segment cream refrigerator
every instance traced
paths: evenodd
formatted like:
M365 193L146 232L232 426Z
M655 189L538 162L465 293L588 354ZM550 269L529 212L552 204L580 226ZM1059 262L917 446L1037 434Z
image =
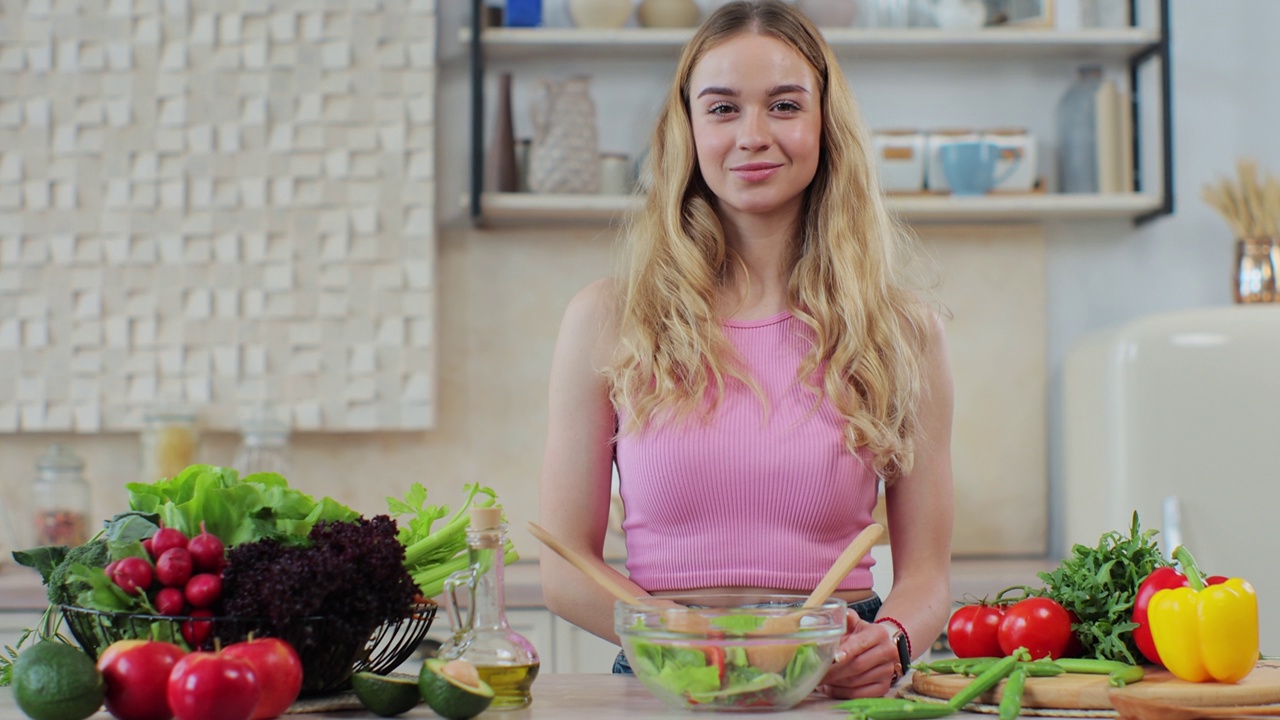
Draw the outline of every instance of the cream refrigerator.
M1179 542L1188 546L1205 572L1245 578L1255 586L1259 599L1262 652L1269 655L1280 654L1280 395L1280 305L1238 305L1146 317L1087 338L1070 350L1064 372L1064 428L1065 532L1067 542L1094 545L1106 530L1128 530L1132 511L1138 510L1144 527L1157 528L1166 554Z

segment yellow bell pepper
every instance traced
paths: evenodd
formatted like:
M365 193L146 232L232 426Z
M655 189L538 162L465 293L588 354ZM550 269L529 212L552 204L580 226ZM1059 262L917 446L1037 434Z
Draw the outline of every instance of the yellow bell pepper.
M1259 637L1257 600L1253 587L1244 579L1232 578L1220 584L1205 586L1189 552L1180 547L1173 553L1188 578L1189 587L1160 590L1152 597L1148 610L1148 618L1155 645L1166 668L1176 677L1189 682L1215 681L1234 684L1252 672L1259 658Z

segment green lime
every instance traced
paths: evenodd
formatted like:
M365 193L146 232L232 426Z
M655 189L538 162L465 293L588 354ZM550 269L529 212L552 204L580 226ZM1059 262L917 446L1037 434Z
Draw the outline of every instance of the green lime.
M24 714L35 720L83 720L96 712L104 701L105 685L101 674L92 660L80 649L59 641L43 641L22 652L15 661L12 674L12 684L15 701Z
M422 697L436 713L450 720L466 720L483 712L493 700L494 693L491 687L477 677L474 681L475 685L466 684L443 672L447 662L440 659L433 658L425 661L420 671L418 682ZM460 660L454 663L465 663Z
M419 704L422 700L417 680L410 677L406 678L389 677L367 672L362 672L354 674L351 679L353 690L365 708L380 716L392 717L405 713Z

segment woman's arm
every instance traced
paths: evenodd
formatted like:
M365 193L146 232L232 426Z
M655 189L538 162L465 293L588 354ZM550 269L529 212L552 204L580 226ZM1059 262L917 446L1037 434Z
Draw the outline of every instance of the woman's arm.
M611 486L615 413L608 397L608 388L600 371L613 351L617 336L610 324L611 288L609 281L597 281L572 299L566 311L555 348L550 378L548 427L540 485L540 518L545 529L638 595L646 593L603 561L603 545L607 526ZM617 643L612 620L614 597L545 546L540 552L541 578L547 607L561 617L605 639Z
M891 617L903 624L911 641L913 656L924 654L943 630L950 613L950 563L954 505L952 484L951 449L953 389L944 331L940 320L934 320L924 364L924 388L918 413L920 435L916 440L913 470L886 488L886 507L893 563L893 585L879 614L880 618Z
M892 618L903 625L911 642L913 658L926 652L946 624L950 609L950 564L953 505L950 447L953 395L949 361L941 322L935 319L923 361L924 387L918 410L919 431L912 470L899 478L886 489L887 516L893 562L893 584L877 619ZM824 679L823 692L838 698L883 696L889 689L899 655L891 637L897 631L893 623L866 623L850 612L848 634L841 642L833 668Z

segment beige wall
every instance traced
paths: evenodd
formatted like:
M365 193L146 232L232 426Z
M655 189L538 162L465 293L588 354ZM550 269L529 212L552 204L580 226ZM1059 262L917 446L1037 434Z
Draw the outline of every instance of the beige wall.
M366 513L385 511L385 495L402 492L414 480L425 483L434 502L456 503L464 483L480 481L497 489L509 512L515 541L525 557L536 557L539 545L522 529L537 514L537 483L544 437L546 380L556 332L564 305L579 288L612 269L613 235L604 227L487 230L443 229L439 240L439 425L428 433L304 434L294 437L294 484L312 493L330 495ZM958 492L956 550L966 554L1035 554L1045 552L1046 492L1045 471L1044 242L1036 226L925 227L921 234L943 268L939 295L955 316L948 322L956 385L955 469ZM138 478L139 466L138 435L27 435L0 435L0 483L10 514L22 520L22 497L33 476L35 459L53 439L67 441L86 458L95 501L95 517L105 517L126 506L123 485ZM205 435L201 458L207 462L230 463L238 439L225 433ZM1000 497L1002 508L1020 508L991 523L988 497Z

